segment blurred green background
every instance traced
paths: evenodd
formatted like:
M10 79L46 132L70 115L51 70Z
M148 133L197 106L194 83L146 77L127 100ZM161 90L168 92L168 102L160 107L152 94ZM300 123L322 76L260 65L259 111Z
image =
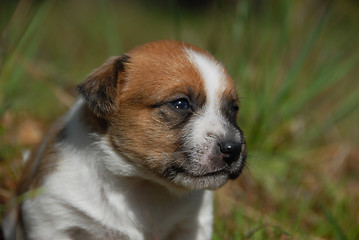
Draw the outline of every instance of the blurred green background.
M21 153L39 143L50 124L70 107L76 97L75 86L110 56L119 55L139 44L158 39L176 39L191 43L208 50L225 64L236 82L241 101L239 123L245 133L250 156L243 176L227 185L216 193L214 239L359 239L359 22L359 2L354 0L329 1L325 0L226 0L118 1L68 1L22 1L0 1L0 220L9 199L11 199L22 169Z

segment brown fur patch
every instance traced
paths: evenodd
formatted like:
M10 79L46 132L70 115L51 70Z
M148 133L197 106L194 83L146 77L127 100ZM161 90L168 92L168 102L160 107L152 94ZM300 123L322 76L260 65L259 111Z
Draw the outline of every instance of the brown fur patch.
M129 101L133 104L145 105L150 106L177 94L190 95L191 93L199 95L198 97L205 97L204 86L199 74L187 57L184 51L185 47L192 48L192 46L183 43L172 41L158 41L160 42L148 43L136 48L128 53L131 60L126 66L126 80L120 91L120 105ZM204 50L197 50L202 52Z
M165 109L166 107L153 109L154 105L168 102L184 96L188 97L193 105L204 105L206 98L204 83L196 69L186 56L185 47L192 48L192 46L174 41L161 41L143 45L127 53L130 57L131 61L126 64L126 79L120 88L119 103L118 111L113 115L110 121L109 131L110 141L120 154L127 154L126 157L133 160L137 164L145 167L150 168L156 172L161 172L174 156L180 147L181 135L178 129L172 127L183 117ZM165 114L170 123L166 124L163 120Z

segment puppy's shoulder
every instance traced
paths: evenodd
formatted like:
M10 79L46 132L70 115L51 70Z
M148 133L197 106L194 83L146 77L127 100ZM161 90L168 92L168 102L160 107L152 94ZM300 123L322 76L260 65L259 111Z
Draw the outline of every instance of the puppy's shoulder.
M35 189L40 187L45 177L49 174L55 170L58 151L56 144L62 141L66 137L63 125L64 122L62 118L53 124L47 134L43 140L29 156L25 161L25 164L22 175L17 192L17 195L20 195L32 189Z

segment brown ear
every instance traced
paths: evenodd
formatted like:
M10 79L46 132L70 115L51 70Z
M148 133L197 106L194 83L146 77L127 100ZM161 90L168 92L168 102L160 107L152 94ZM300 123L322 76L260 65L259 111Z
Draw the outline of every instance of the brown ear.
M93 71L87 79L82 83L77 86L77 89L82 96L87 102L88 105L98 117L106 118L108 116L116 109L116 96L118 92L119 78L124 78L125 64L129 59L129 55L124 55L117 57L112 57L101 66Z

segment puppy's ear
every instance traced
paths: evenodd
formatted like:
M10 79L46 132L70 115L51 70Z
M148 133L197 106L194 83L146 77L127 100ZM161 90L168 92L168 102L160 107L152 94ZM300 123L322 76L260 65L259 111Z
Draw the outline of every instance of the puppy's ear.
M108 116L116 109L116 97L118 93L119 84L122 78L124 78L125 66L129 59L129 55L123 55L118 57L112 57L101 66L93 71L87 79L82 83L77 86L77 89L84 99L86 100L89 107L98 117L106 118Z

